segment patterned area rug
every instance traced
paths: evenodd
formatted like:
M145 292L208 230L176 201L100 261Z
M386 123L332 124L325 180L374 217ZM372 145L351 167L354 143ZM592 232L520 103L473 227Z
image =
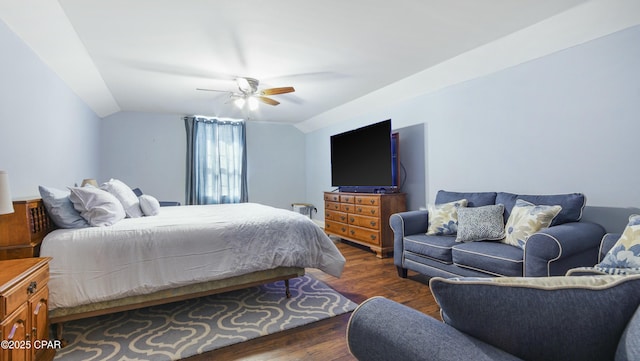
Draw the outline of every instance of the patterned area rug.
M352 311L357 305L313 277L308 275L290 280L291 298L286 299L283 281L226 293L137 310L124 312L64 323L64 337L70 344L58 351L54 360L60 361L75 360L177 360L251 339L289 329Z

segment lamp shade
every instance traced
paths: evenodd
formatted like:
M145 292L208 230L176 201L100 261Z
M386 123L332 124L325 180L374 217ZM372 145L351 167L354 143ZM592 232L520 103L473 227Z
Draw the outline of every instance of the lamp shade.
M14 211L13 207L13 203L10 190L9 181L8 175L6 171L0 171L0 214L4 214L13 213Z
M94 179L87 178L82 181L81 186L84 187L88 185L96 187L98 187L98 184L96 180Z

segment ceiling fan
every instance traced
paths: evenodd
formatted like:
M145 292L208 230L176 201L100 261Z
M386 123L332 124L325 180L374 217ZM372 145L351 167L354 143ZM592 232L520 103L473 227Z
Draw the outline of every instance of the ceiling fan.
M292 87L281 87L258 90L259 80L247 77L239 77L235 79L239 90L239 92L212 89L196 88L196 90L205 91L225 92L230 93L232 98L235 98L234 104L240 108L244 107L245 104L248 104L251 110L255 110L258 105L258 101L274 106L275 106L281 103L267 96L289 93L296 90Z

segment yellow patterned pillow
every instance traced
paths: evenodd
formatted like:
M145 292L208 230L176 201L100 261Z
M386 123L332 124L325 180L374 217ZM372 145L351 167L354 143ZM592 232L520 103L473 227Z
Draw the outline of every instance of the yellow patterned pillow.
M535 205L520 199L517 199L505 226L505 230L506 236L502 242L508 244L519 247L524 249L526 242L530 236L542 229L547 228L562 209L562 207L558 205L551 206L547 205Z
M630 269L635 272L640 271L640 215L631 215L627 224L621 236L612 248L608 252L600 263L596 265L596 268L604 268L606 273L612 273L613 271L608 269Z
M428 228L426 234L429 235L455 235L457 232L458 219L457 214L457 209L460 207L467 207L467 199L461 199L461 200L435 205L429 205L428 210Z

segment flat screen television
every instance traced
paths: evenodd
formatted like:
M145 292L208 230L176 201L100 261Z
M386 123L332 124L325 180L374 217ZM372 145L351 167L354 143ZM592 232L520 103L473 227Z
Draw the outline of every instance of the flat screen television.
M338 187L341 191L350 192L384 193L397 191L398 185L398 148L399 144L397 133L392 134L391 119L387 120L335 135L330 137L331 151L331 167L332 187Z

